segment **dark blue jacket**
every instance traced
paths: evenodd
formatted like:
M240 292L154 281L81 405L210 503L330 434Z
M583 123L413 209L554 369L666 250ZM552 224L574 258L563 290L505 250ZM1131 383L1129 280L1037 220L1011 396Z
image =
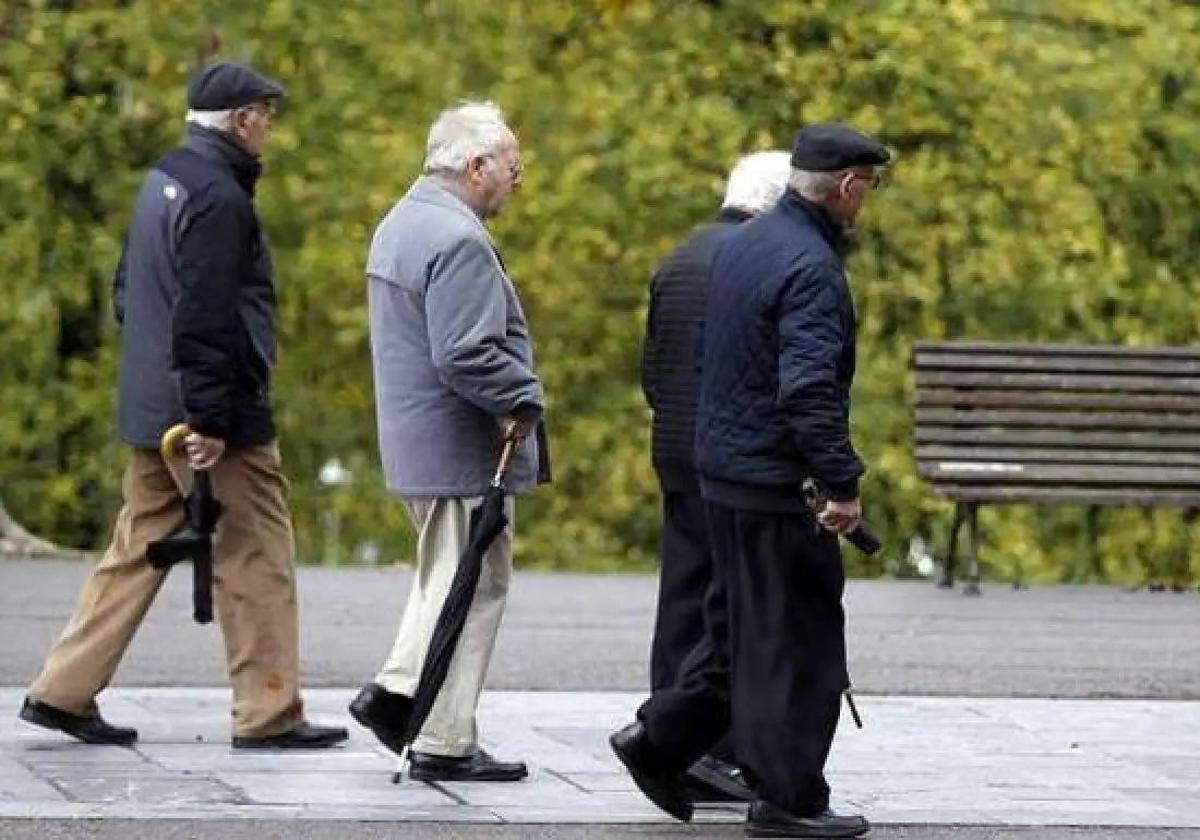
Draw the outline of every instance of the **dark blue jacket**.
M264 444L276 436L269 398L270 376L275 357L275 290L270 255L252 199L260 168L258 161L222 133L191 125L186 144L163 157L150 171L139 195L114 283L114 309L122 328L118 402L119 430L124 441L141 448L156 448L163 431L181 421L234 447Z
M775 208L744 224L718 246L715 253L705 318L703 368L697 420L696 455L704 496L733 506L790 511L800 506L799 485L808 476L819 480L833 500L856 498L858 478L864 470L849 438L850 389L855 367L855 318L850 293L842 268L843 231L822 209L789 190Z
M651 279L646 333L642 361L642 385L647 400L653 411L652 440L652 459L662 487L669 491L699 494L699 486L694 463L695 419L700 383L697 332L704 315L712 257L717 244L752 215L734 208L724 208L712 223L702 228L663 261Z

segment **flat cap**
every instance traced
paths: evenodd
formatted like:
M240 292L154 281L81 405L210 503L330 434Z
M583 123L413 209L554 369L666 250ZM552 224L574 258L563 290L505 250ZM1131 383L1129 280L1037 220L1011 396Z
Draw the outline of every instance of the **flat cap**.
M832 123L809 125L799 130L795 136L791 159L792 167L806 171L821 172L837 171L857 166L880 166L888 163L891 155L883 146L865 135L845 125Z
M231 62L217 62L202 68L193 78L188 88L187 101L189 108L198 111L219 111L238 108L265 100L282 97L285 91L282 85L243 65Z

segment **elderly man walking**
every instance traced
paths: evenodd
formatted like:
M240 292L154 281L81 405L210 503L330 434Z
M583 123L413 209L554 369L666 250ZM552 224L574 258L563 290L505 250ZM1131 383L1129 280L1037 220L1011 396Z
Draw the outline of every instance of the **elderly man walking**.
M845 126L829 124L803 128L795 138L788 192L774 209L744 224L716 249L706 310L701 390L697 419L696 456L717 572L725 593L727 626L709 623L706 636L672 688L655 693L637 712L637 720L611 736L611 745L642 791L665 811L685 821L693 814L682 772L729 729L735 754L756 796L746 819L750 836L795 837L855 837L869 830L865 818L832 813L824 770L848 681L842 602L844 572L836 534L851 532L862 520L858 483L864 468L850 442L848 421L855 360L855 316L842 264L848 234L889 156L880 144ZM808 478L821 485L830 501L814 516L800 490Z
M416 573L391 654L372 683L367 684L351 704L350 713L391 749L402 750L408 709L440 610L467 541L472 513L480 506L506 435L520 440L506 483L510 494L524 494L550 477L542 416L543 388L535 372L529 332L517 292L483 222L498 213L522 179L518 140L492 103L467 103L443 112L432 125L427 142L425 173L390 211L374 234L367 265L371 336L380 447L388 488L401 497L417 535ZM512 567L511 524L484 555L482 573L448 676L410 753L409 776L423 781L517 781L528 774L523 762L498 762L478 745L476 710L505 603ZM509 522L513 522L513 500L504 501Z
M724 600L715 573L694 457L695 417L700 385L697 340L707 297L711 262L715 249L745 221L775 205L785 190L790 169L787 151L767 151L742 156L731 170L720 213L678 248L659 267L652 278L642 364L642 387L653 412L652 459L660 485L663 516L657 613L651 651L651 686L655 692L673 687L684 660L704 636L705 606L711 611L710 621L724 621ZM696 801L747 799L751 794L734 762L728 739L723 739L688 771L689 791Z
M141 190L115 280L114 305L122 330L119 396L119 432L131 448L123 482L124 505L118 515L111 544L84 587L72 619L50 653L21 710L21 719L97 744L133 744L136 730L112 725L101 717L94 698L106 687L166 575L147 561L147 545L180 529L185 521L183 497L157 448L165 430L184 421L193 429L186 442L191 468L210 472L214 492L226 508L214 537L214 594L233 691L233 746L237 748L323 748L347 739L346 729L305 723L298 685L298 635L292 528L269 394L275 347L275 289L271 262L253 200L274 102L283 95L282 86L237 63L216 63L199 73L190 85L187 141L155 164Z

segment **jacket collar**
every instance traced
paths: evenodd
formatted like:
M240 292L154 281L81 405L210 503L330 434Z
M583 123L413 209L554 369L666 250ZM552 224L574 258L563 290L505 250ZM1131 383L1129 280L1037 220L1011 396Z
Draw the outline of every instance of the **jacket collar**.
M262 164L258 157L246 151L224 132L199 126L193 124L188 126L185 147L207 159L227 168L244 191L253 197L256 183L262 171Z
M839 257L845 256L849 243L843 226L823 207L802 197L792 189L788 189L779 205L789 217L803 219L813 226Z
M746 221L753 217L753 214L740 208L732 207L725 207L721 209L716 217L715 221L719 222L736 224Z
M481 219L459 196L430 176L420 176L410 188L408 196L412 200L430 204L447 209L470 220L475 227L491 242L491 237Z

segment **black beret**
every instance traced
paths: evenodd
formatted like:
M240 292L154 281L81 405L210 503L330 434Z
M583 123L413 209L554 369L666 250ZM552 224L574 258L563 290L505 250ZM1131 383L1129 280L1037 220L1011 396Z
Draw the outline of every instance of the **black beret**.
M202 68L193 78L188 88L187 101L189 108L199 111L219 111L243 107L258 102L282 97L285 93L283 86L245 66L230 62L218 62Z
M806 171L821 172L839 171L857 166L880 166L888 163L891 155L884 147L870 138L847 126L839 124L814 124L800 129L795 136L791 159L792 167Z

